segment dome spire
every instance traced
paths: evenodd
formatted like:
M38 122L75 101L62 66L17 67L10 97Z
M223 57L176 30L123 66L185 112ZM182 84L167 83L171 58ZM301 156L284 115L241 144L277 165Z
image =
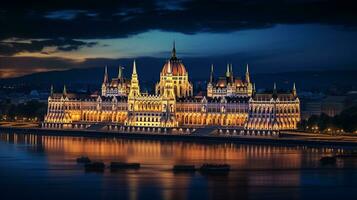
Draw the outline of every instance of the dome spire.
M176 54L175 41L173 41L173 45L172 54L172 58L176 58Z

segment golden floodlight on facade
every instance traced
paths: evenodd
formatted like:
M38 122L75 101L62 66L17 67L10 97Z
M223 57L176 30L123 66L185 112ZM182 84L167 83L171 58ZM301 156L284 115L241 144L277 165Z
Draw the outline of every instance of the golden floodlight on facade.
M201 93L195 96L193 92L193 85L189 80L189 74L183 62L177 57L175 43L170 57L164 64L160 74L160 78L155 87L155 94L149 94L140 90L139 74L140 68L134 59L131 78L127 79L123 75L123 68L119 65L118 76L110 79L108 73L108 68L104 67L104 75L100 94L85 95L69 93L65 86L62 93L54 93L52 88L48 101L48 110L44 122L44 128L86 128L99 123L110 125L114 130L131 131L162 131L166 128L181 127L178 132L182 133L193 128L200 128L209 126L231 128L245 130L251 130L254 135L256 130L265 130L269 131L287 129L296 129L297 124L300 120L300 102L298 97L295 82L290 92L278 93L275 83L272 93L258 93L251 78L248 63L245 67L245 73L243 77L235 76L233 64L227 63L225 76L215 77L213 64L210 68L210 76L208 80L206 93Z

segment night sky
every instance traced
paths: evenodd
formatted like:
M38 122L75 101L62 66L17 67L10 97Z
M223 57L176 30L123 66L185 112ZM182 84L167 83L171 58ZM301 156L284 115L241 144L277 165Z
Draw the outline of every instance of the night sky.
M213 63L222 59L237 65L249 63L256 72L349 69L356 69L357 59L357 7L350 0L223 0L219 1L197 0L176 0L172 1L158 0L137 1L133 0L110 1L104 0L97 1L89 0L53 0L49 1L19 0L1 1L0 10L0 78L14 77L44 71L91 67L104 67L108 62L122 58L152 57L165 59L169 57L173 41L175 40L179 58L196 58L206 64L208 59ZM145 68L145 63L141 63L144 72Z

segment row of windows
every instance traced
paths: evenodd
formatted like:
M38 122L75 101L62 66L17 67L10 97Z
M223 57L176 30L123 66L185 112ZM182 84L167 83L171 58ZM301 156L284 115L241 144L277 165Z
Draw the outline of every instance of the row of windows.
M149 117L137 117L137 119L136 117L137 121L142 122L160 122L160 117L151 118Z
M158 123L153 124L155 123L137 123L138 126L156 126L157 124Z
M160 113L134 113L135 116L162 116L162 114Z

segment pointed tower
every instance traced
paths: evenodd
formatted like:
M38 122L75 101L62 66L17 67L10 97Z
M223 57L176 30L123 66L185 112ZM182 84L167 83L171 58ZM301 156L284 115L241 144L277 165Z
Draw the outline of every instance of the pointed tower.
M166 80L164 88L164 97L166 98L173 99L171 98L175 99L175 96L173 84L172 69L170 61L168 64L168 68L167 73Z
M176 58L176 54L175 41L173 43L172 56L170 57L175 58Z
M245 79L247 83L250 83L252 81L250 80L249 67L247 63L246 68Z
M136 62L134 59L133 66L133 70L131 79L131 83L130 88L129 97L133 97L141 95L140 94L140 90L138 78L136 67Z
M119 65L118 70L118 80L121 80L123 75L122 74L122 66Z
M63 96L67 96L67 92L66 85L64 85L63 90Z
M277 98L277 91L276 84L274 81L273 92L273 98Z
M231 62L230 67L230 76L233 76L233 66Z
M50 94L51 98L52 97L54 93L54 89L53 85L51 85Z
M294 81L293 86L292 93L295 98L297 96L297 92L295 83Z
M213 96L213 92L214 76L214 66L215 65L211 64L210 77L209 81L207 85L207 95L208 97L212 97Z
M215 65L211 64L210 78L210 80L209 82L212 84L214 80L214 66Z
M103 80L103 84L107 84L108 82L108 70L106 65L105 67L104 77Z
M230 76L230 66L231 65L227 64L226 77L229 78Z
M163 118L165 122L165 126L177 126L178 123L175 117L176 105L176 96L174 90L174 85L172 73L172 67L170 62L169 61L168 66L166 80L164 88L164 92L162 98L162 112L166 113L164 117Z
M101 89L101 94L102 96L106 96L107 94L107 87L109 83L108 77L108 73L107 66L105 66L104 75L103 81Z
M234 80L233 67L232 63L231 65L230 63L230 80L233 85Z

